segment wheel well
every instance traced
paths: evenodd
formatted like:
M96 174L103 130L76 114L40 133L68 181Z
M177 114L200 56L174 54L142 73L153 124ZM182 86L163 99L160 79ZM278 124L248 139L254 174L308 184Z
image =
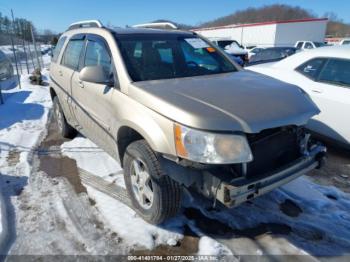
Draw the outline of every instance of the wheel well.
M52 100L55 99L53 98L57 96L57 95L55 91L51 86L50 89L50 95Z
M127 126L122 126L118 131L117 139L117 143L120 160L121 166L123 166L123 159L127 146L131 143L138 140L144 139L143 136L133 129Z

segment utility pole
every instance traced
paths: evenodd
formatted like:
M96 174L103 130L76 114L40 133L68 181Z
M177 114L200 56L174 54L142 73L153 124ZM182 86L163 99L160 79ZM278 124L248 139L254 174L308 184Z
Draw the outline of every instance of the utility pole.
M41 71L41 67L40 62L38 55L36 43L32 27L32 25L30 25L30 29L33 43L34 47L34 49L38 65L39 70Z

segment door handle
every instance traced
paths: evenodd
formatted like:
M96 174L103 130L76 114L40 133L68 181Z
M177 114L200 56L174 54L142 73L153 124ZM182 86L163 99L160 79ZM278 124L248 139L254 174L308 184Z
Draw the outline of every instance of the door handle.
M59 75L62 76L63 76L63 75L62 71L59 71Z
M312 89L312 92L320 94L321 92L322 94L322 91L317 89Z
M78 85L82 88L84 88L84 83L83 82L79 80L78 83Z

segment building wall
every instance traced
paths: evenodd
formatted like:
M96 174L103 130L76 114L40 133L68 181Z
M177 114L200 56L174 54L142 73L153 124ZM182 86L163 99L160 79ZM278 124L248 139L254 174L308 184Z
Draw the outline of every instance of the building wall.
M200 30L194 30L199 34L200 34L205 37L210 39L211 38L215 38L213 39L219 38L230 39L238 41L240 44L241 34L241 28L240 30L236 30L236 28L221 28L219 29Z
M252 26L242 27L236 29L243 29L242 37L243 41L242 42L244 46L258 46L256 45L269 47L274 45L276 33L276 24L267 24L269 25Z
M314 21L310 22L287 23L277 24L276 31L275 46L294 46L297 41L301 40L305 40L319 42L324 42L327 24L327 21Z
M322 42L324 41L327 23L326 19L321 21L294 22L286 23L270 23L254 25L233 26L229 27L221 27L194 30L198 33L208 38L216 38L233 39L245 46L267 46L265 47L274 46L293 46L299 40L305 40Z

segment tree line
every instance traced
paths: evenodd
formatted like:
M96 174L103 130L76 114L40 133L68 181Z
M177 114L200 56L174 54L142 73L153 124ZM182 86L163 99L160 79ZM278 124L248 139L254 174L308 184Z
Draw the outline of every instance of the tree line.
M210 27L223 26L233 24L255 23L271 21L282 21L309 18L317 18L318 16L312 11L297 6L293 6L282 4L275 4L271 5L268 5L256 8L248 8L243 10L239 10L229 15L217 18L211 21L200 23L196 25L187 25L175 23L179 28L186 29L190 29L206 27ZM350 24L346 23L335 14L331 12L327 12L321 17L327 17L329 20L327 26L326 35L340 37L350 36ZM160 19L154 22L162 22L166 21L171 22L170 20Z
M33 33L37 41L45 43L50 43L53 39L57 39L57 34L48 29L38 32L38 31L31 21L23 18L15 18L13 22L11 17L4 15L0 12L0 45L7 45L11 44L10 33L15 44L21 44L23 40L32 42L31 28L33 31Z
M5 41L9 34L13 34L11 35L14 36L15 40L18 38L25 39L23 40L31 41L31 27L35 36L37 33L37 31L35 27L32 23L32 22L27 20L23 18L15 18L14 22L11 18L1 13L0 13L0 35L4 36L4 39L0 39L0 40Z
M200 27L211 27L227 25L231 24L254 23L264 22L269 21L282 21L298 19L311 18L316 18L318 17L313 11L304 9L300 7L296 6L292 6L281 4L275 4L256 8L250 8L243 10L239 10L232 14L218 18L212 21L207 22L200 24ZM327 27L326 35L340 37L350 36L350 24L345 23L342 19L338 18L338 16L332 12L327 12L321 16L329 19Z

